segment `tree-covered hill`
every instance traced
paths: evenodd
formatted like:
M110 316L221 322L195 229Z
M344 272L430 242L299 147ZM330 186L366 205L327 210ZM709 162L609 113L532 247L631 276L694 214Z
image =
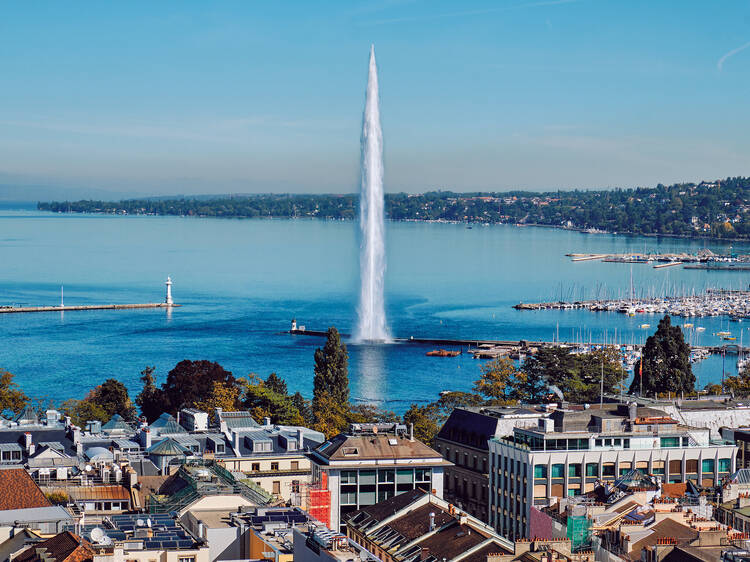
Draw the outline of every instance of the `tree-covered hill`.
M470 222L531 224L580 229L594 229L622 233L692 236L712 236L724 238L750 238L750 178L736 177L719 181L679 184L646 188L582 191L532 192L516 191L497 193L459 193L440 191L417 194L386 194L386 215L392 220L436 220ZM45 211L253 218L259 217L349 219L356 218L358 199L355 195L330 195L261 194L257 195L184 198L162 198L125 200L117 202L89 201L38 203L38 208Z

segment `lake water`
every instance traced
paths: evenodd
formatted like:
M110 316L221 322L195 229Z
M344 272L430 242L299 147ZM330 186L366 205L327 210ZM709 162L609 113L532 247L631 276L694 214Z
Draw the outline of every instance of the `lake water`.
M177 309L18 314L0 314L0 368L12 371L27 394L57 401L82 395L106 378L116 377L137 393L139 373L147 365L154 365L161 379L182 358L216 360L237 376L276 372L288 381L290 389L311 396L314 350L322 340L285 334L293 317L310 329L325 329L332 324L348 334L354 324L358 276L356 223L307 220L244 220L51 214L0 208L0 304L58 305L63 284L65 304L162 302L166 277L171 274ZM697 291L707 287L746 288L750 277L747 273L718 272L596 262L573 263L564 254L572 252L693 251L705 247L726 253L730 245L713 242L587 234L551 229L499 225L467 229L463 224L387 223L387 311L391 332L396 336L505 339L551 339L559 329L560 339L613 339L641 343L655 328L659 318L583 311L515 311L510 306L522 301L628 294L632 277L636 292ZM397 344L378 346L349 346L352 396L401 412L411 403L434 400L441 389L467 390L479 374L479 362L466 355L455 358L425 358L429 346ZM714 332L729 328L738 339L745 324L714 318L692 321L706 328L698 344L720 343ZM701 386L721 379L722 359L716 356L695 367ZM725 370L735 372L734 356L728 356ZM651 331L638 328L645 321L652 325Z

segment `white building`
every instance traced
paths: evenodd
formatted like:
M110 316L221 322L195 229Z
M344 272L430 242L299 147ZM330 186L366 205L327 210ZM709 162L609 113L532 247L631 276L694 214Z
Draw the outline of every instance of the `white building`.
M735 470L737 447L722 440L710 440L710 429L682 426L660 410L624 404L608 405L602 409L558 410L546 419L540 419L538 429L516 428L510 438L490 440L490 483L489 514L490 522L501 535L511 538L528 537L531 525L531 510L534 505L547 505L552 497L574 496L592 491L597 480L612 481L634 469L660 477L664 482L677 483L691 480L700 485L715 485Z

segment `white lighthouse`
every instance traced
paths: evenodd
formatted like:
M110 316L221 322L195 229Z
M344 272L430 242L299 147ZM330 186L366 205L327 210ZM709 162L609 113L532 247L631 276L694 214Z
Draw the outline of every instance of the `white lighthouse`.
M173 302L171 290L173 282L172 283L171 277L168 276L168 277L165 284L166 286L166 295L165 304L169 306L173 305Z

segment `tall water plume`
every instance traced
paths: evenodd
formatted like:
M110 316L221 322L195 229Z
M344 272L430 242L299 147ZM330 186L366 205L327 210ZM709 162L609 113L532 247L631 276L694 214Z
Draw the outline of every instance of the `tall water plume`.
M370 52L368 81L361 139L360 229L361 233L360 260L360 276L361 286L358 312L359 318L354 340L366 342L386 341L390 338L387 330L384 303L385 245L384 235L383 139L380 121L377 67L373 45Z

